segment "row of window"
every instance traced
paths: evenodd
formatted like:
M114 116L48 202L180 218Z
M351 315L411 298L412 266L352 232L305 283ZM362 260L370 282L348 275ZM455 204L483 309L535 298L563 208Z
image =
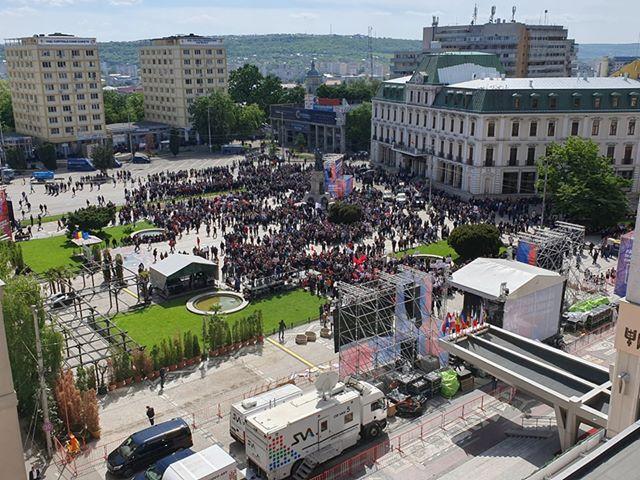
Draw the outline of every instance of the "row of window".
M73 72L73 78L76 80L82 80L84 77L84 72ZM59 79L67 79L70 75L66 72L58 72L57 77ZM85 76L89 79L97 79L97 72L87 72ZM42 79L49 80L53 79L53 74L49 72L45 72Z
M597 110L603 108L603 95L599 93L594 93L591 97L591 101L583 101L583 95L577 91L572 94L572 107L579 110L583 105ZM460 93L448 92L445 95L445 105L454 107L459 106L467 109L471 104L473 95ZM527 106L532 110L537 110L543 107L541 100L543 98L538 94L534 93L529 96L529 101ZM554 93L547 94L546 108L549 110L557 110L559 106L559 99L558 95ZM620 108L622 105L621 99L622 95L617 92L612 92L609 96L609 108ZM525 105L522 94L517 93L512 94L512 105L514 110L521 110ZM638 95L633 93L628 95L629 99L629 107L634 108L638 108Z
M489 167L495 166L495 160L494 156L495 152L495 147L488 146L485 150L484 166ZM624 146L624 155L622 159L622 164L628 165L633 163L633 145L629 144ZM519 149L516 145L509 148L509 153L508 166L518 166L518 157ZM536 146L531 146L527 148L526 165L534 165L536 156ZM608 145L606 156L612 160L615 164L615 145Z
M76 100L81 101L86 100L86 94L82 93L79 93L75 95ZM60 95L60 100L64 102L71 100L71 95L67 94ZM56 102L56 95L47 95L46 98L47 102ZM90 99L95 100L99 99L99 93L93 92L95 93L90 93Z
M52 116L48 118L48 124L55 124L59 123L59 117ZM77 116L77 122L88 122L88 116L82 114ZM70 123L74 121L73 117L70 115L66 116L63 116L62 119L63 122ZM101 117L102 118L100 114L92 114L92 121L101 121Z
M66 83L61 83L59 84L44 84L45 91L68 90L70 89L70 84ZM85 83L77 83L73 85L75 90L81 90L85 89ZM98 88L98 83L92 82L88 84L88 88L94 90Z
M21 58L28 57L32 57L33 50L14 49L10 47L5 49L5 54L8 58L15 57ZM40 50L40 55L44 57L50 57L55 56L61 58L68 56L67 54L68 50L59 50ZM76 49L72 49L70 55L72 57L80 57L82 54L82 50ZM85 49L84 52L85 56L91 57L95 56L95 49Z
M141 55L171 55L174 50L162 49L142 49L140 52ZM205 55L214 55L214 49L194 49L193 51L190 49L183 49L183 55L191 55L192 51L194 55L202 55L204 51ZM215 49L215 54L219 55L223 55L225 50L221 49Z
M636 118L630 118L627 124L626 135L631 136L635 135L636 129ZM600 119L593 119L591 122L591 136L598 136L600 133L600 127L601 123ZM618 125L619 123L617 119L611 119L609 123L609 136L618 136ZM571 137L580 135L580 120L574 120L571 122L570 133ZM492 138L496 137L496 122L490 120L487 124L487 137ZM511 137L520 137L520 121L512 121L511 128ZM529 124L529 137L535 137L538 135L538 121L531 121ZM547 124L547 136L555 136L556 130L556 121L550 120ZM453 127L453 118L452 120L452 129ZM461 131L462 134L462 126Z
M61 131L59 127L54 127L49 129L50 135L59 135ZM78 126L77 129L78 133L85 133L89 131L89 126ZM64 130L65 134L74 134L74 127L65 127ZM93 126L93 131L102 131L102 125L98 124Z

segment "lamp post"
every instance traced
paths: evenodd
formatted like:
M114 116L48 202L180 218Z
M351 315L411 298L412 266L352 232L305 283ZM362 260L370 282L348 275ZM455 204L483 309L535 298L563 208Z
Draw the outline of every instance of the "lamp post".
M212 153L212 145L211 130L210 111L211 106L207 106L207 112L208 132L208 142L209 152Z
M0 180L4 186L5 180L5 176L4 169L6 162L6 156L4 138L2 126L2 122L0 120L0 152L1 150L0 158Z

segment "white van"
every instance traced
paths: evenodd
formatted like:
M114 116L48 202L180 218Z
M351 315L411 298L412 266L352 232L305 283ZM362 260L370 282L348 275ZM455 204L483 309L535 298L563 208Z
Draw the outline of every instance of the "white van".
M243 444L245 443L245 431L246 421L249 416L257 414L294 398L301 396L303 392L300 388L292 384L285 384L285 385L246 399L231 406L230 413L230 434L234 439Z
M162 477L163 480L237 480L236 460L232 457L218 445L214 445L199 452L197 452L177 462L171 464L164 473Z

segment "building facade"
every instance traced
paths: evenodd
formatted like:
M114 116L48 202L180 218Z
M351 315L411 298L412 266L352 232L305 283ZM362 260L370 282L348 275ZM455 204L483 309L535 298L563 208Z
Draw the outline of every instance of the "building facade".
M568 38L568 30L559 25L530 25L518 22L498 20L484 24L440 26L436 22L430 27L423 28L423 53L440 51L483 52L497 55L508 77L559 77L575 75L577 67L575 41ZM412 52L397 52L392 63L394 76L407 75L413 73L422 56Z
M640 80L640 57L624 65L612 73L611 76L616 77L626 77L637 80Z
M179 128L189 130L191 126L189 107L197 97L205 95L217 90L226 91L228 86L228 78L226 49L221 38L199 36L191 34L184 36L174 36L151 40L148 45L142 46L139 51L140 59L140 67L139 71L144 95L144 104L145 120L164 123Z
M422 64L413 76L384 82L373 102L371 160L375 164L430 179L435 187L463 196L525 196L535 194L536 160L545 154L548 144L562 142L571 136L578 136L594 140L598 145L601 154L610 158L615 170L620 176L632 180L632 193L640 192L638 177L640 130L640 82L626 78L502 78L498 76L483 78L482 71L486 70L488 63L481 65L470 56L461 55L459 59L466 65L459 73L467 77L466 81L447 81L441 73L447 69L439 67L444 57L435 55L425 59L431 66Z
M601 58L597 65L597 75L603 77L607 76L611 76L625 67L635 61L640 60L640 58L631 56L606 56Z
M53 34L5 40L5 49L16 131L56 145L58 152L64 155L81 153L83 145L102 140L106 134L106 128L101 83L99 54L95 38L82 38L69 35Z

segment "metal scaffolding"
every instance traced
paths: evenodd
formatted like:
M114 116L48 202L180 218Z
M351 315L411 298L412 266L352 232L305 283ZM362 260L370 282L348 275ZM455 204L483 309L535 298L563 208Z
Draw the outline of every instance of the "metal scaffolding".
M566 274L569 267L565 260L570 257L576 245L583 245L585 236L585 230L584 226L563 222L556 222L555 226L551 229L545 228L536 228L533 233L521 232L519 235L520 242L524 242L535 248L536 254L535 265L545 269L555 271L562 274Z
M395 274L381 273L378 279L361 284L351 284L340 282L337 286L338 296L334 306L334 346L339 355L339 373L342 378L349 376L373 381L392 371L400 371L404 365L413 365L420 350L427 348L428 316L425 312L425 303L421 299L422 285L429 274L409 267L401 266L399 272ZM431 312L430 291L431 283L429 279L429 299L428 312ZM419 343L424 343L424 348L419 348Z

